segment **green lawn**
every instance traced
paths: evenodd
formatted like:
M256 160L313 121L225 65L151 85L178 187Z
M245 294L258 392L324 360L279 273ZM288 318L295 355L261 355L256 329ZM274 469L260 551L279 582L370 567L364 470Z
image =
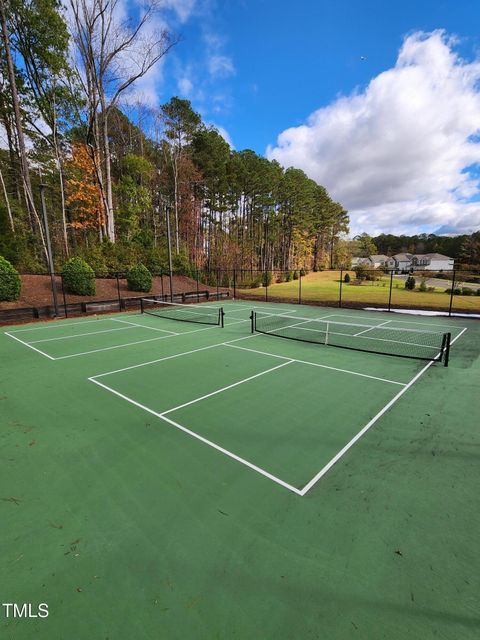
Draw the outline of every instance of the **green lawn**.
M408 308L420 308L443 309L448 310L451 296L442 288L436 288L434 292L409 291L405 289L403 282L393 280L392 304ZM339 300L339 272L326 272L310 273L302 278L302 301L335 302ZM342 299L345 303L354 302L369 305L388 305L389 291L389 276L377 282L365 282L360 285L353 284L355 274L350 272L351 282L342 285ZM268 287L268 299L292 300L297 301L299 296L299 279L283 283L274 283ZM457 296L454 299L453 309L457 311L480 312L480 296ZM253 289L239 289L240 294L265 298L265 287ZM449 282L445 280L445 288L449 287Z

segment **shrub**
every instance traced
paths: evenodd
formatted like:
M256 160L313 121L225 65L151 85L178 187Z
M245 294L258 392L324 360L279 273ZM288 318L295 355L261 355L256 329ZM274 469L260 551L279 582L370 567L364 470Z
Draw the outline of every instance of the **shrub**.
M461 295L462 293L462 292L461 288L455 288L453 292L455 296L456 295Z
M174 272L179 275L191 276L192 272L192 266L191 266L187 256L183 253L180 253L173 256L172 263L172 267Z
M145 265L139 263L128 271L127 276L127 284L129 290L134 291L149 292L152 287L152 275Z
M344 277L344 281L345 283L349 283L351 279L349 273L346 273Z
M277 283L281 283L285 282L285 277L283 272L280 272L278 276L277 277L276 281Z
M293 279L292 278L293 275L291 271L286 271L285 274L285 281L287 282L289 282Z
M62 272L63 283L66 292L69 293L82 296L91 296L96 294L96 288L95 273L88 263L79 257L73 257L64 264Z
M410 276L406 279L405 284L405 289L410 290L414 290L415 288L415 283L416 285L415 278L412 276Z
M301 268L299 273L301 277L304 277L306 275L307 271L305 268Z
M272 281L272 272L270 271L268 271L263 274L263 286L265 286L267 287L271 285Z
M476 291L475 295L478 296L480 296L480 289L479 287Z
M471 296L475 294L474 290L470 288L467 287L463 287L462 290L462 295L467 296Z
M208 275L208 277L207 284L212 287L216 287L217 285L217 276L215 271L210 271Z
M229 288L231 286L231 282L230 275L227 273L223 273L222 277L221 278L221 286L225 288Z
M356 276L358 280L366 280L367 278L367 271L365 266L363 265L357 265L354 269Z
M294 270L293 275L293 280L298 280L299 276L298 271L296 270Z
M20 297L21 284L21 280L17 271L10 262L1 256L0 257L0 300L5 301L11 301L16 300Z
M421 292L425 292L427 291L427 287L426 282L423 278L419 286L419 291Z
M257 275L251 282L250 288L257 288L261 286L262 286L262 275Z
M318 268L317 265L314 265L313 270L313 272L318 272Z
M435 292L435 287L427 287L427 291L431 293Z

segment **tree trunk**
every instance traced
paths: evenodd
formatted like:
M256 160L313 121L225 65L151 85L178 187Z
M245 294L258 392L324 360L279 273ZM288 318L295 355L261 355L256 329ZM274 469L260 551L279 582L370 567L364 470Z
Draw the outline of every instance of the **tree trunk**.
M3 177L3 175L0 168L0 180L2 187L5 199L7 210L10 226L13 234L14 232L15 234L15 227L9 200L8 195Z

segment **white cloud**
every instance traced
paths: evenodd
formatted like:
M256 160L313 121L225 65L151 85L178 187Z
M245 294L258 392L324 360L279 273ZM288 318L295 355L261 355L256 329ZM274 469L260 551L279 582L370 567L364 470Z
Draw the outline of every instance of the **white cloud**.
M297 166L328 189L333 198L340 201L350 212L352 231L411 233L422 231L434 231L443 226L454 227L458 233L472 231L480 226L480 202L465 201L480 193L478 178L464 169L480 161L480 139L472 137L478 135L480 124L480 60L469 62L462 60L454 50L455 41L440 30L429 34L415 33L405 39L394 67L373 78L365 90L343 97L313 113L304 125L285 130L278 137L276 146L267 148L267 157L276 159L284 166Z
M209 72L212 77L220 77L225 78L235 74L235 68L233 63L230 57L224 55L214 54L209 57L208 62L208 66Z
M180 22L185 23L191 16L195 8L196 4L196 0L164 0L163 6L174 11L177 15Z
M180 94L185 98L189 98L192 94L193 88L193 84L190 78L186 76L183 76L179 78L177 83Z
M218 132L222 137L229 145L233 151L235 148L232 139L228 131L222 126L214 123L210 123Z

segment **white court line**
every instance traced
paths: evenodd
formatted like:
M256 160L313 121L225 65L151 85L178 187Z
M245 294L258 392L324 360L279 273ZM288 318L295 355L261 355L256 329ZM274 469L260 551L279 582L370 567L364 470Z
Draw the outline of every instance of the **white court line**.
M69 323L65 323L61 320L57 320L50 323L46 326L45 325L24 329L17 329L11 333L27 332L40 330L51 329L62 327L67 327L92 323L105 322L113 319L109 317L101 318L97 318L94 320L84 320L79 322Z
M300 491L300 495L303 496L315 485L322 476L326 474L333 465L362 437L409 388L425 373L435 361L431 361L405 385L403 389L388 402L354 437L319 471ZM451 341L451 345L468 329L464 328L462 332Z
M165 330L166 329L157 328L133 322L115 318L112 318L112 321L131 325L135 327L138 327L155 331L160 332L168 333L176 335L180 335L177 332Z
M126 347L149 342L165 339L179 337L193 333L214 329L218 329L220 328L216 325L190 331L187 331L173 335L160 336L155 338L146 339L138 341L97 349L87 351L63 356L56 357L50 359L59 360L67 359L79 356L87 355L91 353L95 353ZM250 321L248 320L242 320L230 324L230 325Z
M111 388L92 377L88 379L92 382L123 399L130 403L159 418L182 431L242 464L298 495L302 495L300 490L277 477L271 474L265 470L213 442L194 432L180 424L140 403Z
M192 404L196 403L215 395L230 389L264 375L294 362L296 362L292 359L287 359L289 360L281 364L261 372L241 380L192 400L173 408L166 411L162 412L160 418L170 413L174 412Z
M354 337L356 337L365 333L372 330L382 326L392 321L393 320L388 320L378 325L374 325L358 333L354 334Z
M400 324L416 324L424 326L435 326L443 328L462 329L465 327L459 327L455 325L447 325L435 323L425 322L421 322L405 320L395 317L390 320L390 322L396 322ZM337 313L332 315L342 319L344 322L352 316L348 315L342 315L341 313ZM371 320L374 319L370 316L355 316L355 319L366 319ZM376 311L371 313L377 313ZM394 328L399 328L398 326Z
M29 344L35 344L45 342L56 341L75 338L79 337L83 337L93 335L104 333L108 333L116 331L132 329L135 327L121 327L119 328L109 329L91 332L71 335L44 339L31 341Z
M50 360L54 360L56 359L49 355L28 343L25 342L17 337L13 335L8 332L4 332L5 335L7 335L11 338L26 346L40 354L50 359Z
M367 378L383 382L404 386L407 384L395 381L353 371L311 362L270 353L231 344L227 342L223 345L233 348L239 349L273 357L291 361L303 364L331 370L339 372L353 375Z

